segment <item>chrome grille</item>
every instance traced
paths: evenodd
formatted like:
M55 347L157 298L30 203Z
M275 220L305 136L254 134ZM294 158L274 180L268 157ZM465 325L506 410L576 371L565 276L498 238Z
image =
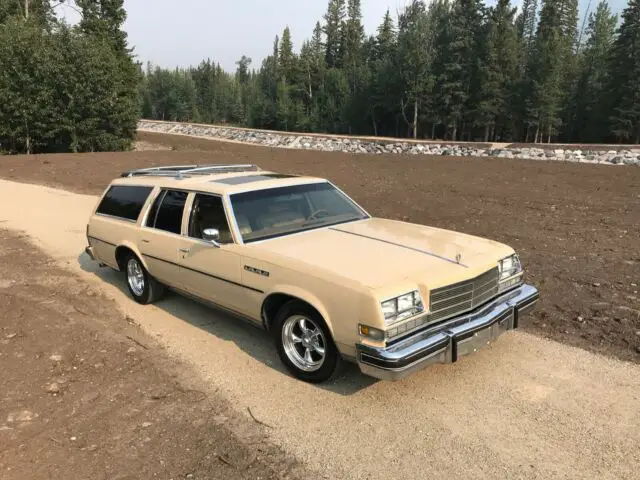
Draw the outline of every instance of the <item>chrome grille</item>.
M430 295L430 322L440 321L456 315L463 313L483 304L497 295L498 291L498 281L499 275L498 268L496 267L472 279L433 290Z

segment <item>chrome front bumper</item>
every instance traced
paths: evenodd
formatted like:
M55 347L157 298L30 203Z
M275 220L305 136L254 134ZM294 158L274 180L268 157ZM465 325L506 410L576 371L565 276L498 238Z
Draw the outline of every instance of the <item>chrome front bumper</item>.
M438 325L416 333L384 348L379 348L363 345L357 345L357 363L364 374L384 380L395 380L403 378L418 370L435 363L453 363L460 357L474 352L487 345L508 330L517 328L520 317L532 310L539 297L538 291L535 287L525 284L498 297L491 302L473 311L446 321Z

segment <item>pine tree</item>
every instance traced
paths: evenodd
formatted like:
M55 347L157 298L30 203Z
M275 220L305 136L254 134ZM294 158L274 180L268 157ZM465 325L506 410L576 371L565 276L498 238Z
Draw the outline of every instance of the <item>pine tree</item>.
M621 24L617 31L617 37L612 47L610 67L611 79L609 86L609 91L612 97L611 104L610 131L617 138L621 140L630 140L637 144L640 143L640 47L640 0L629 0L627 7L623 11Z
M372 82L370 92L370 113L374 135L382 134L387 136L398 135L395 130L398 107L398 102L396 95L398 83L396 63L397 43L397 34L394 22L388 9L382 23L378 28L378 32L371 55Z
M607 86L609 73L607 65L610 50L615 37L615 30L618 20L617 15L612 14L607 2L601 0L597 6L595 13L589 15L588 24L586 32L587 39L586 44L580 58L580 75L572 102L575 107L575 116L573 120L575 124L576 139L585 142L601 141L609 135L607 129L608 123L606 111Z
M560 12L562 47L563 68L562 77L560 88L560 101L562 108L562 117L564 120L564 128L559 132L561 137L567 140L572 140L575 135L576 124L575 119L576 110L575 105L572 101L574 97L577 87L579 72L578 41L578 0L562 0L560 3Z
M430 74L434 53L434 39L431 31L428 27L428 17L425 4L422 0L414 0L399 17L398 45L398 69L403 88L400 100L401 113L409 129L409 135L418 138L418 123L421 103L432 87L433 78Z
M251 64L252 59L244 55L242 55L241 59L235 63L237 66L236 77L241 85L246 85L250 78L250 73L249 68Z
M551 137L557 134L562 123L561 115L566 99L566 89L572 68L576 35L575 25L577 21L573 6L577 0L544 0L536 35L534 48L528 65L527 74L530 79L529 90L530 94L527 100L527 109L528 123L535 128L534 142L546 140L550 141Z
M457 134L460 129L464 135L467 126L472 123L473 106L469 104L469 100L473 96L472 88L477 84L478 70L478 64L476 60L479 52L479 38L481 31L481 16L479 0L455 0L447 23L440 33L438 41L439 69L441 73L438 82L438 93L441 97L443 106L443 114L447 127L451 130L451 140L457 140Z
M324 17L326 22L324 29L326 37L326 63L329 68L340 67L340 58L342 39L342 25L346 15L345 10L345 0L330 0L328 6L327 12Z
M124 8L124 0L76 0L76 3L82 13L81 20L79 26L83 32L95 35L99 38L109 41L117 52L121 54L130 52L127 46L127 34L122 28L126 18L126 12Z
M316 131L321 123L320 114L320 107L321 97L326 69L324 45L322 38L322 28L319 22L315 26L311 40L303 43L299 58L301 102L303 111L306 118L302 123L302 127L306 130L311 131Z
M526 134L528 138L529 131L529 126L525 127L527 117L527 100L531 95L531 80L527 70L531 65L532 61L531 57L535 49L535 36L537 27L538 7L538 0L523 0L522 6L519 14L516 20L516 24L518 36L518 68L514 82L514 93L515 97L513 107L512 134L516 140L523 137L523 132L526 127Z
M362 17L360 0L348 0L348 17L343 24L342 33L341 64L349 83L349 101L344 107L344 115L347 120L349 133L360 133L368 126L363 125L369 112L370 105L366 93L369 81L369 72L364 65L364 28L362 24Z
M323 33L321 23L317 22L314 28L312 38L310 42L310 46L312 55L315 60L317 65L319 66L319 63L325 61L324 56L324 50L325 46L322 37Z
M295 57L293 52L293 48L290 30L288 26L284 30L280 43L280 47L278 61L281 76L286 81L292 78L294 66Z
M516 20L517 33L520 40L520 54L519 63L520 73L524 74L530 55L534 46L537 21L537 16L538 0L523 0L521 10Z
M477 98L478 102L475 117L477 125L484 126L484 142L492 140L496 130L501 131L511 127L510 123L513 117L514 92L516 85L518 62L518 34L514 19L516 9L510 5L510 0L498 0L496 6L490 9L482 42L483 46L479 73L480 87Z
M362 44L365 36L362 21L361 4L360 0L348 0L348 17L344 25L345 36L344 51L342 62L344 68L354 71L362 60L361 52L362 48Z

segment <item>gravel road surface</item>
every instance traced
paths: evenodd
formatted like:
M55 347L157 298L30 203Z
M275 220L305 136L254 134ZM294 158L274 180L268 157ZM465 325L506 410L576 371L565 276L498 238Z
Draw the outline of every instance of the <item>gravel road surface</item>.
M77 272L119 304L120 308L163 344L170 353L195 365L213 390L224 394L240 412L250 407L255 416L268 425L273 440L328 478L427 478L451 475L468 478L570 478L635 479L640 465L640 366L605 357L518 331L503 336L495 345L453 365L432 367L398 383L375 382L352 368L332 384L315 386L296 381L283 372L268 337L256 329L174 294L153 306L139 306L127 297L123 277L107 269L100 269L83 254L85 224L97 197L0 180L0 221L4 227L25 232L48 253Z

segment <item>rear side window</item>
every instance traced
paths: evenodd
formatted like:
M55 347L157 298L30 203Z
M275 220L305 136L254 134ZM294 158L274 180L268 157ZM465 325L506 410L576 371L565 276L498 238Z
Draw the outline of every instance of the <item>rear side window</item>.
M115 185L110 188L104 196L97 209L97 213L134 221L136 221L153 187L133 186L123 186Z
M160 193L156 199L149 213L146 226L177 234L181 234L181 227L183 212L187 197L187 192L169 190L165 190Z

